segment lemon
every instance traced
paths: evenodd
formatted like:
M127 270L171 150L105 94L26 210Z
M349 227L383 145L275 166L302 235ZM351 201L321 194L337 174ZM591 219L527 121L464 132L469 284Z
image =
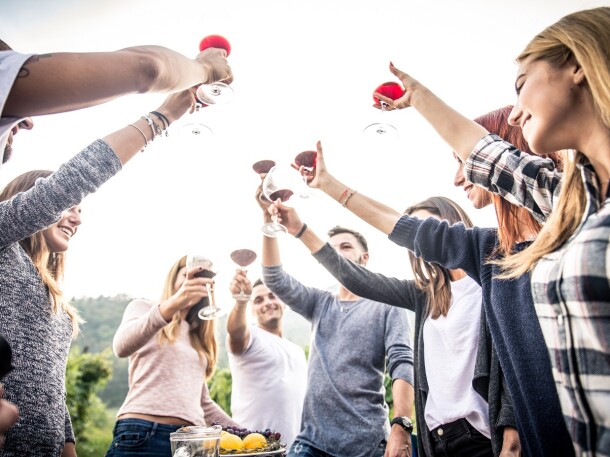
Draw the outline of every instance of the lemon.
M249 433L243 440L243 445L245 449L255 449L264 448L268 445L266 438L262 435L258 433Z
M244 444L242 440L237 436L226 432L221 434L220 440L219 444L221 448L231 450L244 450Z

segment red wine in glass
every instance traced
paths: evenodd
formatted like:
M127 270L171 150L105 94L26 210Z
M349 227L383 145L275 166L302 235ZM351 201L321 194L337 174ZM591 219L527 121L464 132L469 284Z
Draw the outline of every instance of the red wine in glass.
M215 82L210 84L202 84L198 86L196 93L198 100L207 105L222 104L230 102L234 94L232 88L223 82ZM231 49L229 41L221 35L209 35L200 40L199 47L200 52L212 47L217 48L224 49L229 56Z
M272 201L276 201L279 197L283 203L284 202L288 201L293 194L293 191L292 191L288 189L278 189L270 194L268 198Z
M265 174L269 172L276 164L273 160L261 160L259 161L258 161L252 165L253 170L258 174Z
M215 301L214 290L211 284L206 283L207 297L205 297L192 307L198 310L198 317L203 320L212 320L225 314L224 310L216 306ZM187 271L197 267L203 267L203 269L195 274L194 277L213 278L216 276L216 272L211 270L212 264L210 260L203 256L196 254L191 254L187 256L186 263Z
M313 151L307 150L309 151L304 151L298 154L294 159L295 165L300 168L302 166L308 171L312 171L316 165L317 155L317 151Z
M239 266L245 271L245 268L252 264L256 260L257 256L255 252L249 249L239 249L234 251L230 255L231 259ZM237 300L246 300L246 296L242 288L239 294L233 294L233 298Z
M390 139L397 139L398 135L398 130L390 124L378 122L368 125L364 130L365 135L372 137L382 137ZM396 100L404 95L405 91L399 83L393 82L385 82L378 86L374 91L391 99ZM388 105L373 95L375 103L381 106L382 115Z

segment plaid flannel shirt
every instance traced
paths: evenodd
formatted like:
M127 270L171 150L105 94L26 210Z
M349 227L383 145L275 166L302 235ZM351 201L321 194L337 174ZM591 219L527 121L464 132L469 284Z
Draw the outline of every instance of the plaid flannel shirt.
M610 456L610 199L608 194L602 204L597 178L591 164L579 165L587 193L587 206L580 225L570 239L558 250L543 257L534 268L531 275L532 291L536 310L550 355L563 413L574 444L576 456ZM542 222L546 220L559 193L561 174L554 169L552 161L525 154L495 135L488 135L477 144L465 166L466 176L473 182L501 195L511 202L527 208Z

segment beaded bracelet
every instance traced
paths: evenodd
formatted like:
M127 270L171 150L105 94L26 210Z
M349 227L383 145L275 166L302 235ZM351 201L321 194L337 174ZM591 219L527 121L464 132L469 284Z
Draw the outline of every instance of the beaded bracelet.
M344 207L347 207L347 204L350 199L353 195L357 193L357 191L348 188L344 193L345 195L341 201L341 205Z
M152 137L153 141L157 135L158 136L162 135L162 130L159 126L150 116L146 115L140 117L145 120L146 120L149 125L151 128L153 135L153 139Z
M160 119L163 124L164 128L165 137L169 137L168 130L170 123L167 117L163 114L157 111L151 111L150 114L154 114L158 119Z

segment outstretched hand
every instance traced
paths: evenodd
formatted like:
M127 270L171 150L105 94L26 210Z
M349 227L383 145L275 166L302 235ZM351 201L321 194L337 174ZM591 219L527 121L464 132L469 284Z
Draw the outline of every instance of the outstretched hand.
M418 88L422 87L419 82L404 72L395 67L391 62L388 69L400 80L405 90L403 96L395 100L387 97L376 92L373 94L376 98L385 103L384 110L389 111L396 109L403 109L411 106L411 101L413 94ZM376 109L381 109L381 103L377 103L373 105Z
M156 111L160 112L166 116L171 123L178 119L188 111L189 113L193 113L195 109L197 100L195 93L196 89L192 88L176 93L170 94Z
M244 299L243 301L248 301L252 293L252 285L251 281L247 278L247 271L243 269L237 269L235 274L230 284L230 291L234 297L241 295L243 295ZM239 299L236 301L240 301Z
M232 70L227 60L227 55L226 50L219 48L215 48L211 47L206 49L197 55L196 60L202 64L206 70L207 76L207 80L203 81L203 83L211 83L221 81L230 84L233 80Z
M327 180L330 175L327 170L326 164L325 163L321 141L316 142L317 154L315 166L316 167L310 168L302 166L298 167L293 164L293 168L297 169L305 179L307 184L309 187L322 189L323 183Z

